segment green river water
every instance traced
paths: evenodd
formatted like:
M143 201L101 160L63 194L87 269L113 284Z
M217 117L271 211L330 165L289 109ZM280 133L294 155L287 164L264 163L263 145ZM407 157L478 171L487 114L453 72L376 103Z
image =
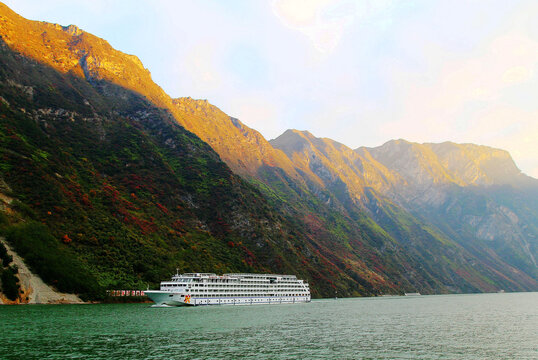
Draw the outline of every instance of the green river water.
M219 306L184 308L151 308L146 304L52 305L0 306L0 359L538 359L538 293L505 293L495 294L453 295L315 300L310 303L289 305Z

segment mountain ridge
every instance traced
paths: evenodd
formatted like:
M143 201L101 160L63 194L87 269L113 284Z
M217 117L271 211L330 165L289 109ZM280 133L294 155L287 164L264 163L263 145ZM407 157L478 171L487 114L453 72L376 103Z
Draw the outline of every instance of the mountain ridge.
M3 103L3 165L19 200L25 201L15 211L18 216L35 216L42 221L50 216L28 184L36 180L18 171L13 149L24 156L29 166L44 177L40 184L60 191L65 208L71 200L78 204L73 211L83 219L108 214L131 239L92 243L90 234L54 246L67 251L84 266L92 268L99 284L106 286L123 281L138 285L132 274L153 282L176 262L189 271L206 259L209 272L221 269L271 271L288 268L310 280L315 296L329 296L335 288L343 295L371 295L415 290L428 293L537 289L537 282L522 247L533 253L533 226L517 234L507 249L514 254L502 259L497 254L506 243L498 242L493 249L484 242L469 242L471 230L458 238L455 224L461 214L487 238L496 226L516 226L508 221L493 221L499 217L532 224L535 215L512 210L523 200L507 200L507 192L471 196L479 208L482 195L491 209L487 224L481 224L483 214L467 213L469 208L457 190L456 177L451 175L449 190L422 191L436 201L438 193L453 203L441 203L454 217L449 224L416 209L431 203L411 204L413 185L398 170L387 167L373 149L352 149L328 138L317 138L309 132L290 131L288 135L300 138L301 148L287 147L283 138L268 141L258 132L205 101L186 98L171 99L153 80L138 58L114 50L107 42L79 29L28 21L9 12L3 4L0 8L1 36L11 42L2 46L3 71L0 86ZM119 247L143 246L165 265L160 271L154 261L149 267L137 262L135 272L125 263L114 277L96 244L115 254ZM73 223L56 221L44 220L53 236L61 238ZM434 174L446 176L452 156L444 156L446 166L438 160L430 167ZM106 176L97 181L84 168ZM69 158L70 147L85 161ZM104 233L92 225L87 232L95 231L97 240ZM420 147L431 159L434 150ZM50 149L63 149L61 157ZM104 143L108 152L96 150ZM98 197L91 201L92 187ZM48 167L48 161L61 171ZM166 258L159 246L169 252ZM17 27L32 30L17 32ZM152 180L146 185L140 179Z
M336 287L343 294L372 294L395 286L371 271L360 259L353 259L354 267L346 273L335 269L345 265L335 251L342 252L342 246L331 233L319 228L315 216L308 217L308 224L301 222L291 228L292 217L287 220L275 214L265 198L253 187L231 173L207 144L180 126L185 115L151 102L143 91L158 87L150 84L137 93L124 86L134 81L121 78L114 84L99 76L100 67L95 67L96 74L64 70L64 62L73 56L72 67L81 70L78 48L68 49L63 28L42 25L53 34L44 40L38 32L24 34L44 43L37 50L24 48L29 44L22 39L16 52L2 41L1 61L2 123L3 177L9 182L17 199L16 206L8 208L9 221L23 222L9 225L7 238L27 259L47 255L50 260L42 259L33 266L58 258L55 252L45 251L39 256L23 246L33 234L44 233L34 237L36 248L45 244L72 261L61 266L74 268L63 272L59 287L67 291L82 291L86 296L96 296L96 286L141 286L140 281L156 282L167 276L166 272L179 267L187 271L291 271L310 281L314 297L329 293ZM78 279L64 278L70 274L78 275L81 271L89 273L87 282L91 287L82 288ZM38 268L44 277L59 276L58 268ZM63 55L51 64L41 60L55 51ZM76 214L85 230L69 218ZM44 202L40 197L50 193L55 197ZM311 231L324 238L322 242L311 237ZM131 250L131 246L145 249L141 253ZM373 275L365 281L359 273ZM113 254L120 257L120 263L110 258ZM35 223L36 219L45 224L45 228ZM44 186L50 190L36 192ZM21 88L30 90L21 94Z
M478 254L477 248L493 247L501 256L497 258L523 267L535 278L537 274L536 261L538 248L536 226L536 206L538 202L538 181L521 173L506 151L472 144L458 144L447 142L440 144L419 144L401 140L390 141L376 148L361 147L353 151L364 158L356 159L346 146L324 138L317 139L310 133L295 131L287 131L279 138L272 140L272 144L286 152L300 168L306 165L325 175L324 179L333 183L331 191L339 196L344 203L351 201L357 206L369 212L374 219L381 222L389 220L379 216L379 203L393 202L419 219L436 226L469 250ZM462 167L454 167L454 159L449 156L455 151L468 158ZM324 148L328 144L339 144L329 152L314 148L319 147ZM510 197L519 198L518 203L506 201ZM454 232L453 228L460 228L463 222L467 228ZM491 158L501 158L500 162L491 164ZM306 138L311 147L304 152ZM368 194L368 188L374 189L377 195ZM367 167L363 164L377 163L381 165ZM469 153L476 157L470 159ZM328 156L320 162L319 158ZM523 199L525 193L529 198Z

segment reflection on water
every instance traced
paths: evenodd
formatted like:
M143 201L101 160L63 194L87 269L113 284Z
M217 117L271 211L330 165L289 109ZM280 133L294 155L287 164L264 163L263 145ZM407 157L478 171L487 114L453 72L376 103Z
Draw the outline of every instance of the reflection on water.
M78 358L107 359L113 357L139 359L343 359L538 359L538 293L491 294L318 300L308 304L239 306L218 306L187 308L151 308L146 304L1 306L0 311L0 359L42 358Z

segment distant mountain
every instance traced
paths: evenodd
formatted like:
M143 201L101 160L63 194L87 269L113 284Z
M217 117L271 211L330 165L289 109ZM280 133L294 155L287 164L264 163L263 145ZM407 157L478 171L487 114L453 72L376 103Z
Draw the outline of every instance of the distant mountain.
M344 202L350 201L356 204L364 203L369 201L365 192L366 188L371 188L378 192L384 192L403 181L403 179L373 158L367 153L361 154L333 140L325 138L317 138L307 131L288 130L270 143L276 148L280 149L290 158L302 173L312 172L319 180L320 185L327 188ZM345 192L340 193L345 185Z
M538 188L535 180L522 174L505 151L469 144L416 144L401 140L389 142L377 148L360 148L354 151L330 139L320 139L305 131L288 130L278 138L271 140L271 144L285 152L299 169L309 168L322 179L323 185L350 212L363 210L398 242L405 245L407 251L423 251L440 239L449 248L438 248L439 254L435 261L439 266L444 260L453 261L455 254L441 254L446 251L451 252L457 247L466 250L457 257L470 259L474 270L481 264L497 275L511 277L515 274L524 276L518 282L531 280L528 284L536 284L537 214L536 209ZM430 262L416 253L412 258L419 259L426 265ZM426 234L413 231L409 229L428 229Z
M525 271L536 279L538 275L537 267L538 249L538 180L525 175L518 169L507 151L471 144L457 144L448 142L440 144L418 144L400 140L388 142L380 147L357 149L358 154L368 152L381 163L392 169L404 179L406 182L382 193L391 198L415 214L443 228L448 235L467 247L472 246L492 250L506 262Z
M375 148L359 148L355 150L360 153L369 152L379 161L399 173L407 180L412 181L416 184L455 184L461 186L470 186L511 185L517 187L528 185L537 187L538 181L521 173L513 161L509 153L503 150L471 144L457 144L450 142L438 144L429 143L423 144L413 143L402 140L393 140Z
M157 85L137 58L113 49L107 42L75 27L25 20L0 3L0 210L0 230L29 265L54 287L96 298L103 288L154 285L177 268L181 271L250 271L294 273L310 281L314 296L350 296L410 292L435 293L538 289L535 264L538 209L535 196L536 180L522 175L505 152L470 145L442 144L413 144L398 140L379 147L353 150L330 139L316 138L311 133L289 130L269 143L260 133L203 100L187 98L172 99Z

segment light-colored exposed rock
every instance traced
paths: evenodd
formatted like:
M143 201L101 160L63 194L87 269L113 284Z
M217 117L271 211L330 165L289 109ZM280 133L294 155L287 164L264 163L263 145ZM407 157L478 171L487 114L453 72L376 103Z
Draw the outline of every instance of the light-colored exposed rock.
M407 185L395 187L383 194L398 200L399 204L412 211L422 207L429 212L436 212L442 216L449 215L469 225L474 237L489 242L495 242L500 249L506 246L528 258L528 262L536 267L536 241L531 233L523 231L525 227L516 211L529 212L524 207L511 209L491 199L487 200L482 193L488 189L497 189L501 186L507 186L513 189L530 189L529 197L535 196L538 185L538 181L521 173L507 151L474 144L457 144L452 142L419 144L401 140L392 140L378 147L368 149L374 158L403 177ZM479 189L483 192L472 192ZM362 148L355 151L364 151Z
M207 100L196 100L188 97L173 99L173 103L176 119L183 127L192 132L210 145L230 167L234 172L251 177L258 177L259 170L264 167L280 168L291 178L302 183L302 178L297 172L292 162L283 152L275 148L257 131L248 127L239 120L227 115L215 106L210 104Z
M1 176L0 177L0 211L3 211L7 213L11 212L10 205L14 199L8 194L11 193L11 189Z
M342 144L327 138L317 138L308 131L288 130L279 137L270 141L273 146L283 151L293 162L298 169L304 174L312 173L318 179L320 186L328 188L345 184L346 190L352 201L362 205L367 200L365 196L365 188L371 188L380 193L389 193L391 188L403 182L402 178L374 159L366 149L359 151L354 151L350 148Z
M517 186L533 180L522 174L515 164L508 152L490 147L472 144L457 144L452 142L420 144L401 140L392 140L378 147L372 148L360 148L355 151L361 152L367 149L376 160L399 174L407 181L410 186L419 187L426 187L430 185L451 184L460 186L483 185L513 185Z

